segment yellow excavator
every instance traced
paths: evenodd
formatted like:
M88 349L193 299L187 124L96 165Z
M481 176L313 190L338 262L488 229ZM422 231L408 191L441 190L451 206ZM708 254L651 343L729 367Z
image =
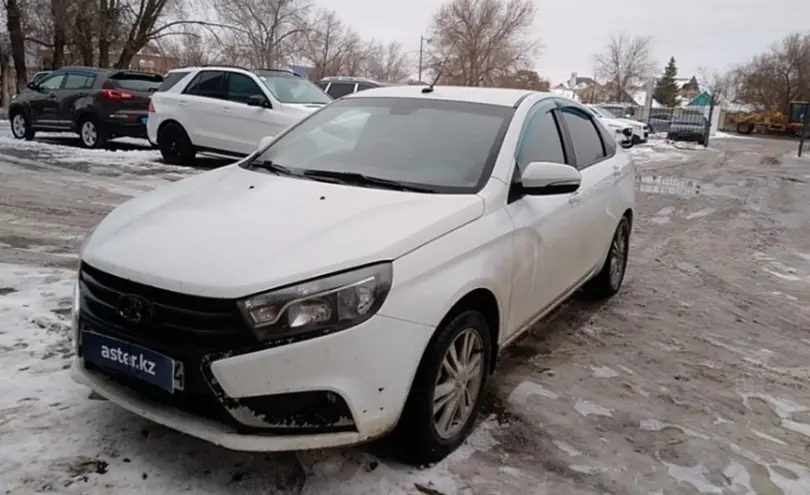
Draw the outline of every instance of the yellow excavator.
M790 103L789 108L789 115L786 115L775 108L765 112L760 112L748 115L738 121L736 127L738 133L743 134L750 134L754 132L778 134L799 134L803 125L804 114L808 108L808 102L796 101Z

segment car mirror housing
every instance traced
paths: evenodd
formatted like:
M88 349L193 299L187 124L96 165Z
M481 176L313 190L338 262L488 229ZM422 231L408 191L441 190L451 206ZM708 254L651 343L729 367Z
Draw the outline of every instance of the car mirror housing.
M248 106L260 107L265 108L272 108L272 105L265 96L261 95L253 95L248 97L246 102Z
M569 194L577 191L581 185L582 177L580 172L574 167L570 165L550 162L531 162L526 166L521 175L520 183L522 192L527 195L548 195Z
M271 143L274 140L274 136L264 136L260 141L257 147L257 151L260 152L265 150Z

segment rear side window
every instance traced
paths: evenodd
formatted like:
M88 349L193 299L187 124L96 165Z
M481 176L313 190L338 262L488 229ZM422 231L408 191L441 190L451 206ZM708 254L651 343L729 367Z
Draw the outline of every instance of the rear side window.
M574 107L564 107L562 110L562 115L570 135L577 161L577 168L581 170L605 158L606 154L603 144L602 138L595 124L592 120L584 111Z
M316 85L321 89L325 91L328 85L328 82L318 82Z
M182 79L190 73L187 71L182 71L180 72L171 72L166 75L163 81L157 90L159 92L168 91L173 87Z
M355 85L354 83L339 83L333 82L329 88L328 93L332 98L337 99L347 95L353 93Z
M204 97L222 99L226 99L226 92L224 83L225 77L225 73L221 71L201 71L192 81L183 93Z
M155 74L132 72L119 72L110 76L105 86L112 86L118 89L140 92L155 92L160 86L163 81L162 75Z
M358 83L357 88L357 92L373 88L377 86L375 86L370 84Z
M65 82L62 89L69 90L74 90L87 89L92 87L96 76L84 74L69 73L66 78Z

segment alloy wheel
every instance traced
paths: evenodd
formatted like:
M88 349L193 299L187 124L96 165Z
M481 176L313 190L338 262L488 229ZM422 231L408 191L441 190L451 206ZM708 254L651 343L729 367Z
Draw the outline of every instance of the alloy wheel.
M14 136L18 138L22 138L26 135L27 126L24 115L18 113L13 117L12 124L12 128Z
M483 362L483 343L479 334L475 329L467 328L458 334L449 347L442 361L435 385L433 405L433 418L436 434L443 440L450 440L463 429L473 412L483 384L484 375Z
M98 137L98 133L97 129L95 125L92 121L88 120L82 124L81 133L81 138L83 142L87 147L91 148L95 146L97 142Z
M626 265L627 252L629 239L628 230L628 225L623 221L619 226L612 242L610 258L610 282L613 287L618 287L621 283Z

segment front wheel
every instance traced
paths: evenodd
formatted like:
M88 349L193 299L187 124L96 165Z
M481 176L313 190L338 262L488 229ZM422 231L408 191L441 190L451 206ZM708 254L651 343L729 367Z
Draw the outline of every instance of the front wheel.
M17 111L19 112L13 114L11 118L12 135L17 139L24 139L29 141L34 138L35 133L30 124L30 120L26 117L24 113Z
M176 165L191 165L196 155L196 151L187 134L183 128L178 124L172 123L168 123L159 129L157 138L158 142L158 146L164 161L169 164Z
M482 402L483 393L487 380L492 347L489 324L479 311L469 310L460 313L440 327L424 354L411 387L410 393L398 425L392 436L395 446L396 457L407 463L419 466L437 462L453 451L466 439L473 427Z
M628 217L623 217L616 229L610 245L608 255L599 273L585 285L585 292L597 299L606 299L616 294L621 287L625 275L628 259L631 225Z
M634 145L632 141L630 140L626 140L628 141L622 141L620 142L620 146L624 149L629 149L633 147Z

